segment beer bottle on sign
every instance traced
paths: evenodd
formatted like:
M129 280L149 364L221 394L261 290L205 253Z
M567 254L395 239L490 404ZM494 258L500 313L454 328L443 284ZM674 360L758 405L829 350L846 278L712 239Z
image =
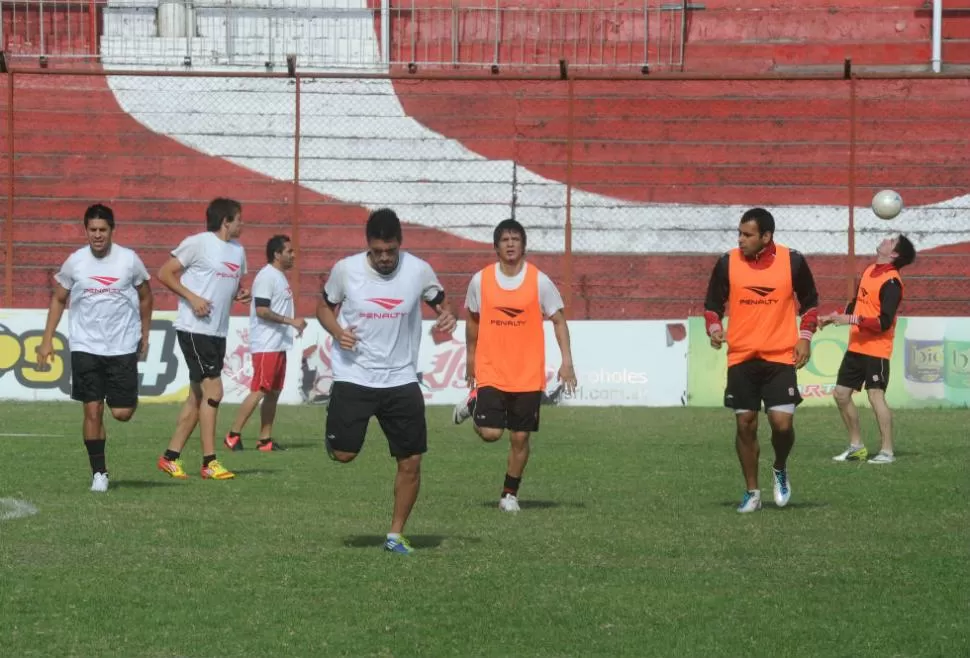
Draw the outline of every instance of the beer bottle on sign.
M961 406L970 406L970 318L952 318L947 322L944 337L944 387L946 400L953 404Z
M905 371L904 384L907 393L914 399L922 400L929 399L944 399L943 347L945 320L937 318L909 317L904 320L906 324L904 339L904 367Z

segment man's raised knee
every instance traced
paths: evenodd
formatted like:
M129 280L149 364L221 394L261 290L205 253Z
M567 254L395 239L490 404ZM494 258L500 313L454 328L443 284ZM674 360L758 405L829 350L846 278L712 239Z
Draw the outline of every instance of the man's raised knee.
M357 453L346 452L342 451L332 450L327 452L333 460L340 463L348 463L352 461L357 457Z
M487 442L493 442L498 440L502 437L504 430L500 428L477 427L477 432L482 439Z
M135 409L133 408L112 408L111 412L114 419L120 422L128 422L133 416Z

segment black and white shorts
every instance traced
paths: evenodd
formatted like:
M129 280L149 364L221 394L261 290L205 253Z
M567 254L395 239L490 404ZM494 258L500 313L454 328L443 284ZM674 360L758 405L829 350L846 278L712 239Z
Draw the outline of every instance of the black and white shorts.
M848 351L844 355L837 375L836 384L857 391L861 391L864 385L866 389L886 390L888 386L890 367L889 359Z
M375 416L387 439L390 453L394 457L403 458L427 452L427 432L424 395L417 382L386 388L367 387L348 382L335 381L332 385L327 407L326 434L326 445L329 452L337 451L358 454L363 446L370 418Z
M71 357L72 399L86 403L104 401L109 407L118 409L135 408L138 402L138 353L113 356L105 356L72 350Z
M221 377L224 364L226 349L226 338L177 330L177 338L189 371L189 380L194 383L200 383L205 379Z
M473 419L476 426L484 428L495 428L523 432L538 432L542 395L542 391L518 392L506 392L494 387L486 386L478 388Z
M765 410L780 407L794 410L802 401L797 382L797 372L794 365L771 362L760 359L752 359L727 367L727 385L725 391L724 406L738 411L760 411L763 403Z

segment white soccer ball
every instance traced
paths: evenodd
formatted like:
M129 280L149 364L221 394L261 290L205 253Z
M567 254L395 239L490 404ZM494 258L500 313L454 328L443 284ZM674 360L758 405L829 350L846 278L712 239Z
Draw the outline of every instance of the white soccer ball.
M903 201L900 195L896 192L892 190L882 190L874 195L871 205L873 212L880 218L886 220L892 219L899 215L903 207Z

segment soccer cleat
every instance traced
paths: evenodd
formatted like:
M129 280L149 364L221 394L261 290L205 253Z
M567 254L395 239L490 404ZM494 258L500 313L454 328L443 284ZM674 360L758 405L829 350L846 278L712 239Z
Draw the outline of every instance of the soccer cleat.
M471 417L473 413L477 395L477 389L469 393L466 399L455 405L453 412L453 422L457 425L462 423L466 420Z
M746 491L741 502L736 509L738 513L750 513L761 509L761 494L760 489L756 491Z
M201 471L201 475L203 479L212 479L223 480L235 478L235 474L227 469L217 460L213 460L207 465L203 465Z
M850 445L846 450L833 458L834 461L844 462L851 461L864 461L868 455L868 451L863 444L857 447Z
M108 473L95 473L92 480L91 491L94 492L107 492L109 484Z
M790 483L787 474L787 469L778 470L773 468L774 490L774 498L775 502L778 507L784 507L788 504L791 494Z
M287 449L271 439L266 442L260 441L257 446L257 450L263 452L280 451L284 451Z
M189 476L184 470L180 459L174 460L168 460L163 456L158 459L157 466L158 468L172 477L178 479L187 479Z
M500 499L499 506L499 510L506 512L519 512L521 509L517 497L511 494L506 494Z
M383 545L384 550L389 552L401 554L405 555L409 555L413 553L413 549L405 537L400 536L397 538L388 538Z
M228 432L224 440L224 444L226 448L232 451L240 451L244 450L241 435L234 437L230 436Z
M869 459L867 463L872 464L889 464L894 462L895 458L893 454L881 451L870 459Z

